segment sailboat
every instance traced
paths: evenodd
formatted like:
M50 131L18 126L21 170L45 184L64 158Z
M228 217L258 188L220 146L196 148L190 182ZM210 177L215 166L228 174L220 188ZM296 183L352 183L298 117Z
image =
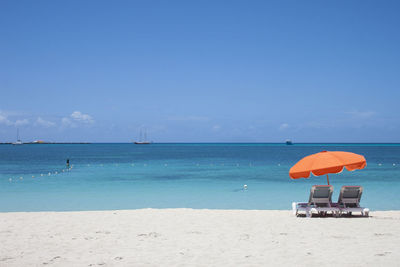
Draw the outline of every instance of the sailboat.
M142 129L140 132L140 137L139 141L134 141L134 144L150 144L151 142L147 140L147 132L145 129L144 136L144 140L142 137Z
M12 143L14 145L21 145L24 143L20 140L19 135L19 130L17 127L17 141Z

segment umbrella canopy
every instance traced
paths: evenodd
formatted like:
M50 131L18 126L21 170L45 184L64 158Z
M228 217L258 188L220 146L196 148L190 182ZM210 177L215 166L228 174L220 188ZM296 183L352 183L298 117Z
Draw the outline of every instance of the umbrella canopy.
M340 173L345 167L348 171L352 171L358 169L362 169L366 166L366 162L365 158L361 155L349 152L339 151L321 151L323 152L316 153L303 158L292 167L289 172L289 176L293 179L304 178L308 178L312 172L316 176L327 175L328 183L329 185L329 180L328 173Z

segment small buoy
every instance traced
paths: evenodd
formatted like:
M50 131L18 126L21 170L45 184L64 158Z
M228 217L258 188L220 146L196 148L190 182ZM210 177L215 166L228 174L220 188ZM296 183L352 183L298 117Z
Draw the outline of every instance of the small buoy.
M243 186L244 191L245 190L247 190L247 185L245 183Z
M394 164L393 162L393 166L396 166L395 162Z
M19 177L20 180L23 180L23 177Z
M39 175L42 176L43 176L43 174Z
M382 164L380 163L377 165L382 166Z
M48 175L49 176L52 174L49 172Z
M9 182L13 181L12 180L12 178L9 178Z
M62 171L63 172L65 172L64 168Z
M56 174L58 174L57 170L55 173Z

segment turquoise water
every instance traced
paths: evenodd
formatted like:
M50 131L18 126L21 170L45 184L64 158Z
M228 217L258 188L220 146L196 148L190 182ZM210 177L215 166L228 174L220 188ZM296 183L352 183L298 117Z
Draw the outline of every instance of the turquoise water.
M290 146L282 144L157 144L145 145L123 144L95 144L57 145L26 145L20 146L0 145L0 211L53 211L127 209L148 208L201 208L224 209L290 209L292 201L307 201L310 187L315 184L326 184L326 177L312 177L308 179L291 180L288 175L289 168L303 157L324 150L338 150L355 152L364 155L367 160L367 168L352 172L344 171L340 174L330 175L330 180L335 189L333 199L337 200L341 185L364 185L364 192L361 203L373 210L400 210L400 144L297 144ZM65 163L68 157L73 168L68 170ZM248 186L248 190L243 190L244 183Z

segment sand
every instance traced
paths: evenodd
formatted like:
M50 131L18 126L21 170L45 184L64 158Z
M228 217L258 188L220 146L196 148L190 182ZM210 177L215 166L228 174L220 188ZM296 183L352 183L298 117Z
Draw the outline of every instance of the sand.
M287 211L161 209L70 212L34 212L0 213L0 266L195 266L389 266L400 266L400 211L371 212L371 218L297 218Z

